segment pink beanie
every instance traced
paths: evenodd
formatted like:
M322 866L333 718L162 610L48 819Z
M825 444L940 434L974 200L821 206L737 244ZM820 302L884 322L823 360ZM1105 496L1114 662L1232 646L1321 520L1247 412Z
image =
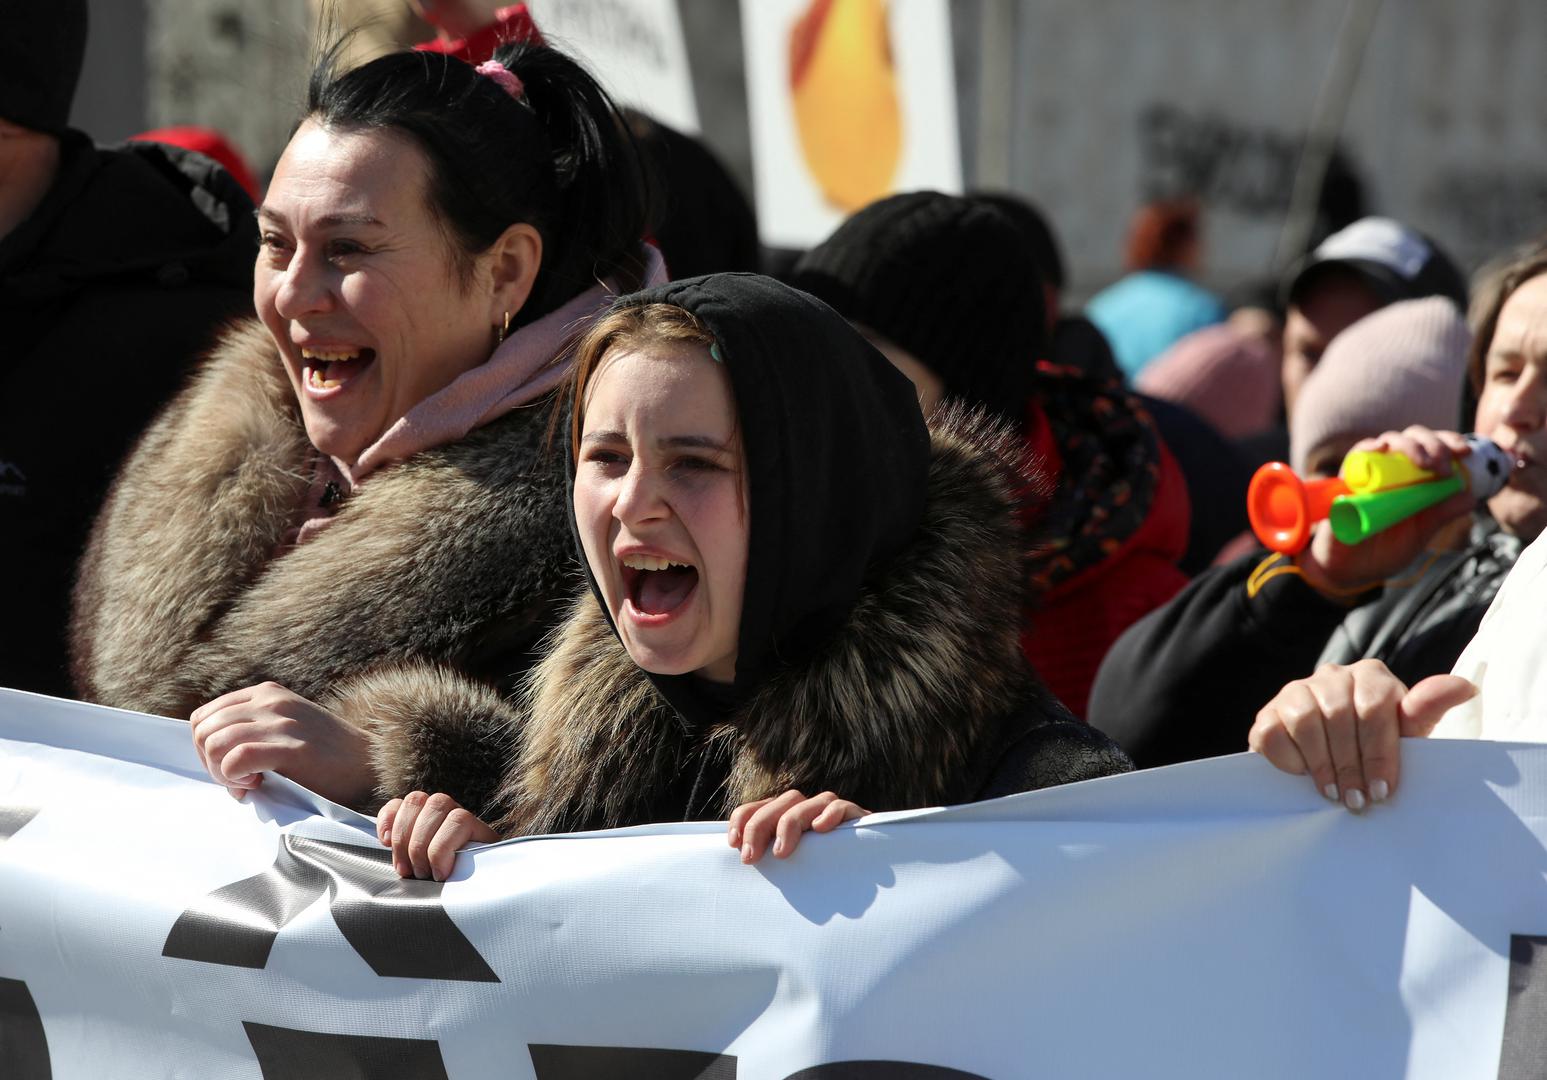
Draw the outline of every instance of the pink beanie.
M1290 421L1291 465L1302 472L1311 452L1331 437L1362 438L1419 424L1438 429L1454 429L1460 420L1461 395L1472 334L1452 301L1437 296L1391 304L1363 318L1336 336L1300 389Z
M1281 393L1279 363L1274 350L1261 337L1225 323L1204 328L1186 335L1140 371L1135 386L1140 392L1185 406L1203 418L1221 434L1232 440L1255 434L1273 426Z

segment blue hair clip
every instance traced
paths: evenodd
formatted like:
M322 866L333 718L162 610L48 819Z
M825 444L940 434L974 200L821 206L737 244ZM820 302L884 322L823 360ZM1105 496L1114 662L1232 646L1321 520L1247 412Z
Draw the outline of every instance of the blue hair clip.
M723 364L724 360L719 348L718 342L711 342L709 349L710 356L715 362Z

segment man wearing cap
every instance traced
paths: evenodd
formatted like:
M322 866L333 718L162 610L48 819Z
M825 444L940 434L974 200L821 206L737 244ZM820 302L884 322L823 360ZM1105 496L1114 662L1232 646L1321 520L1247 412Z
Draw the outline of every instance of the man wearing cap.
M1286 309L1282 377L1286 412L1292 415L1300 387L1335 336L1353 323L1390 302L1442 295L1464 312L1468 293L1465 279L1453 262L1427 237L1389 218L1366 217L1331 235L1297 265L1285 279L1283 297Z
M64 636L72 574L106 485L139 431L185 377L187 366L226 319L251 310L251 276L257 243L251 201L219 167L204 157L149 143L104 150L67 122L85 51L85 0L58 0L47 6L11 4L0 10L0 331L0 560L5 604L0 607L0 685L63 695L68 690Z
M1467 529L1466 507L1446 503L1395 565L1372 573L1344 573L1353 562L1388 551L1386 542L1326 553L1331 537L1322 536L1294 561L1259 550L1200 574L1171 602L1131 627L1106 655L1093 687L1088 720L1120 742L1142 768L1242 750L1256 711L1288 682L1309 675L1321 663L1379 657L1409 681L1450 669L1520 549L1520 537L1502 535L1496 523L1481 509ZM1415 424L1446 431L1458 425L1471 335L1463 320L1465 281L1451 261L1423 236L1388 219L1366 218L1331 236L1286 276L1285 387L1292 459L1302 476L1334 475L1346 451L1359 439ZM1339 558L1337 582L1323 572L1322 557ZM1427 545L1409 571L1401 568Z

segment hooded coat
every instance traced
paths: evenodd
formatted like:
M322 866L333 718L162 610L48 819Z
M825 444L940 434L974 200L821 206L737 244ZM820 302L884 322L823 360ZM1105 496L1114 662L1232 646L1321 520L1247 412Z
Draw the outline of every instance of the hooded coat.
M0 356L0 565L5 568L5 616L0 621L0 685L63 696L69 692L66 628L72 576L103 495L134 439L171 397L226 322L251 311L256 232L250 200L222 169L201 155L150 143L99 149L78 131L62 134L59 171L41 206L0 242L0 320L6 336Z
M962 802L1123 771L1131 765L1113 742L1075 720L1040 684L1019 649L1025 575L1016 506L1025 478L1016 439L978 413L947 409L926 432L911 385L837 315L818 301L766 278L735 274L698 278L627 297L619 304L672 303L692 311L714 335L736 399L751 510L747 574L733 686L713 687L690 675L659 677L632 662L610 622L593 578L515 701L486 696L480 710L459 712L380 687L373 722L385 791L445 790L511 835L726 815L735 805L790 789L835 791L873 810ZM496 778L487 774L491 746L505 756Z
M345 499L325 529L293 548L286 541L306 512L313 451L276 349L262 325L250 320L230 333L185 390L147 432L115 482L81 566L72 625L72 663L79 696L105 704L181 718L221 693L270 679L364 727L371 710L363 693L380 677L435 691L449 703L513 687L577 585L565 514L561 457L547 451L548 409L519 407L456 441L383 467Z

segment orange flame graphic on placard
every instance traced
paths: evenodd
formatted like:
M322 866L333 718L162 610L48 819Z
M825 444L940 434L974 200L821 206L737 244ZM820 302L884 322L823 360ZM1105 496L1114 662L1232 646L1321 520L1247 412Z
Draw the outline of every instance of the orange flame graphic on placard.
M826 198L841 210L854 211L890 192L901 157L902 122L885 0L814 0L792 29L790 45L790 75L796 128L807 165Z

